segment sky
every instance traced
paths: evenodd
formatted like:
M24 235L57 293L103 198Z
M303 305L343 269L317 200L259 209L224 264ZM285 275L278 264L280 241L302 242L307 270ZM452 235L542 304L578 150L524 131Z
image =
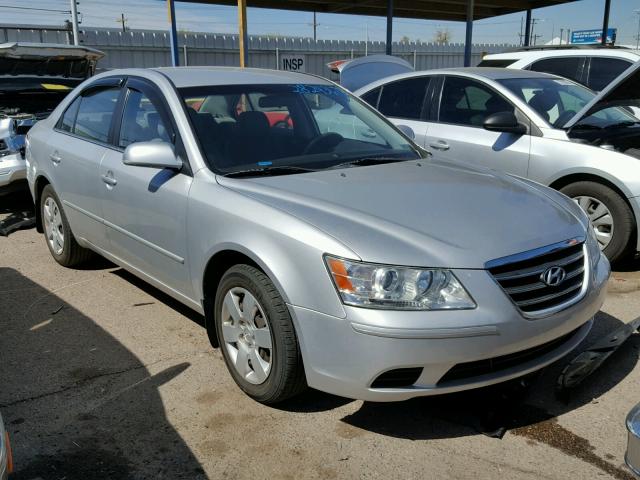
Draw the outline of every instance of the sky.
M167 12L165 0L78 0L78 10L81 15L81 27L102 27L121 28L120 17L124 13L127 29L167 29ZM572 3L534 10L533 16L536 20L534 33L540 35L536 43L544 43L560 35L560 31L601 28L605 0L581 0ZM386 22L385 18L334 14L317 14L317 39L336 40L361 40L384 41ZM61 25L69 18L69 0L0 0L0 24ZM177 29L195 32L237 33L237 11L235 7L193 4L179 1L176 5ZM312 36L313 13L248 8L248 29L250 35ZM399 18L394 21L393 40L432 41L437 30L449 30L452 42L464 42L465 27L463 22L424 21ZM474 43L517 44L524 12L474 22ZM640 0L612 0L610 26L618 29L617 43L635 45L640 22Z

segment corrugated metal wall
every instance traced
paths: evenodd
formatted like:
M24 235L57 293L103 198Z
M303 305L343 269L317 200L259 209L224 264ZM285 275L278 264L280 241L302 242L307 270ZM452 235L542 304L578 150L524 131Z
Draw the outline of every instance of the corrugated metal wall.
M385 47L384 42L370 42L365 46L365 42L355 41L319 40L315 42L308 38L267 37L249 36L249 64L254 67L276 68L278 55L294 54L305 54L306 72L322 75L334 79L335 75L326 67L326 63L334 60L362 56L367 54L384 53ZM102 68L135 67L153 67L170 65L169 36L167 32L134 30L125 32L115 29L82 29L80 43L103 51L108 55L97 65ZM182 65L215 65L230 66L239 65L238 36L204 33L180 33L179 44ZM464 44L400 43L393 44L393 54L403 58L420 70L463 65ZM8 25L0 26L0 42L15 41L69 43L72 35L68 31L43 27L18 28ZM514 45L478 44L473 46L472 64L478 64L483 53L500 52Z

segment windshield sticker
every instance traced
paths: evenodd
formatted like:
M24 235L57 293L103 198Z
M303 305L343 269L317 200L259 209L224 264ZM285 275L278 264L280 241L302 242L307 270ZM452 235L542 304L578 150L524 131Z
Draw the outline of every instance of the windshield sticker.
M348 95L341 89L335 86L319 85L313 85L297 84L293 86L293 93L302 94L321 94L331 98L337 102L342 104L348 102Z
M268 166L272 165L272 162L270 161L261 161L257 163L260 166Z

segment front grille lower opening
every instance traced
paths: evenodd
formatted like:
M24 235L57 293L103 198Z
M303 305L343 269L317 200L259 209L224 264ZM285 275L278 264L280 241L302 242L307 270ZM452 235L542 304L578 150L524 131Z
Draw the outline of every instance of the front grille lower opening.
M422 373L423 367L417 367L413 368L402 368L390 370L379 375L374 381L371 386L371 388L400 388L412 386L418 379Z
M487 359L457 364L453 367L438 381L437 386L441 386L451 382L469 379L506 370L543 356L555 350L570 340L578 331L580 327L569 333L541 345L517 352Z

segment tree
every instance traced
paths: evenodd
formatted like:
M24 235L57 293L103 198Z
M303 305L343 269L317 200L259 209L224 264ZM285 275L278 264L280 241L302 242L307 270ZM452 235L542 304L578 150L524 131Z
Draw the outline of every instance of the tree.
M443 29L439 29L435 32L434 37L434 42L437 43L446 44L450 43L452 39L452 35L451 31L447 28Z
M410 39L409 37L405 35L406 36L404 36L400 39L400 43L410 43Z

